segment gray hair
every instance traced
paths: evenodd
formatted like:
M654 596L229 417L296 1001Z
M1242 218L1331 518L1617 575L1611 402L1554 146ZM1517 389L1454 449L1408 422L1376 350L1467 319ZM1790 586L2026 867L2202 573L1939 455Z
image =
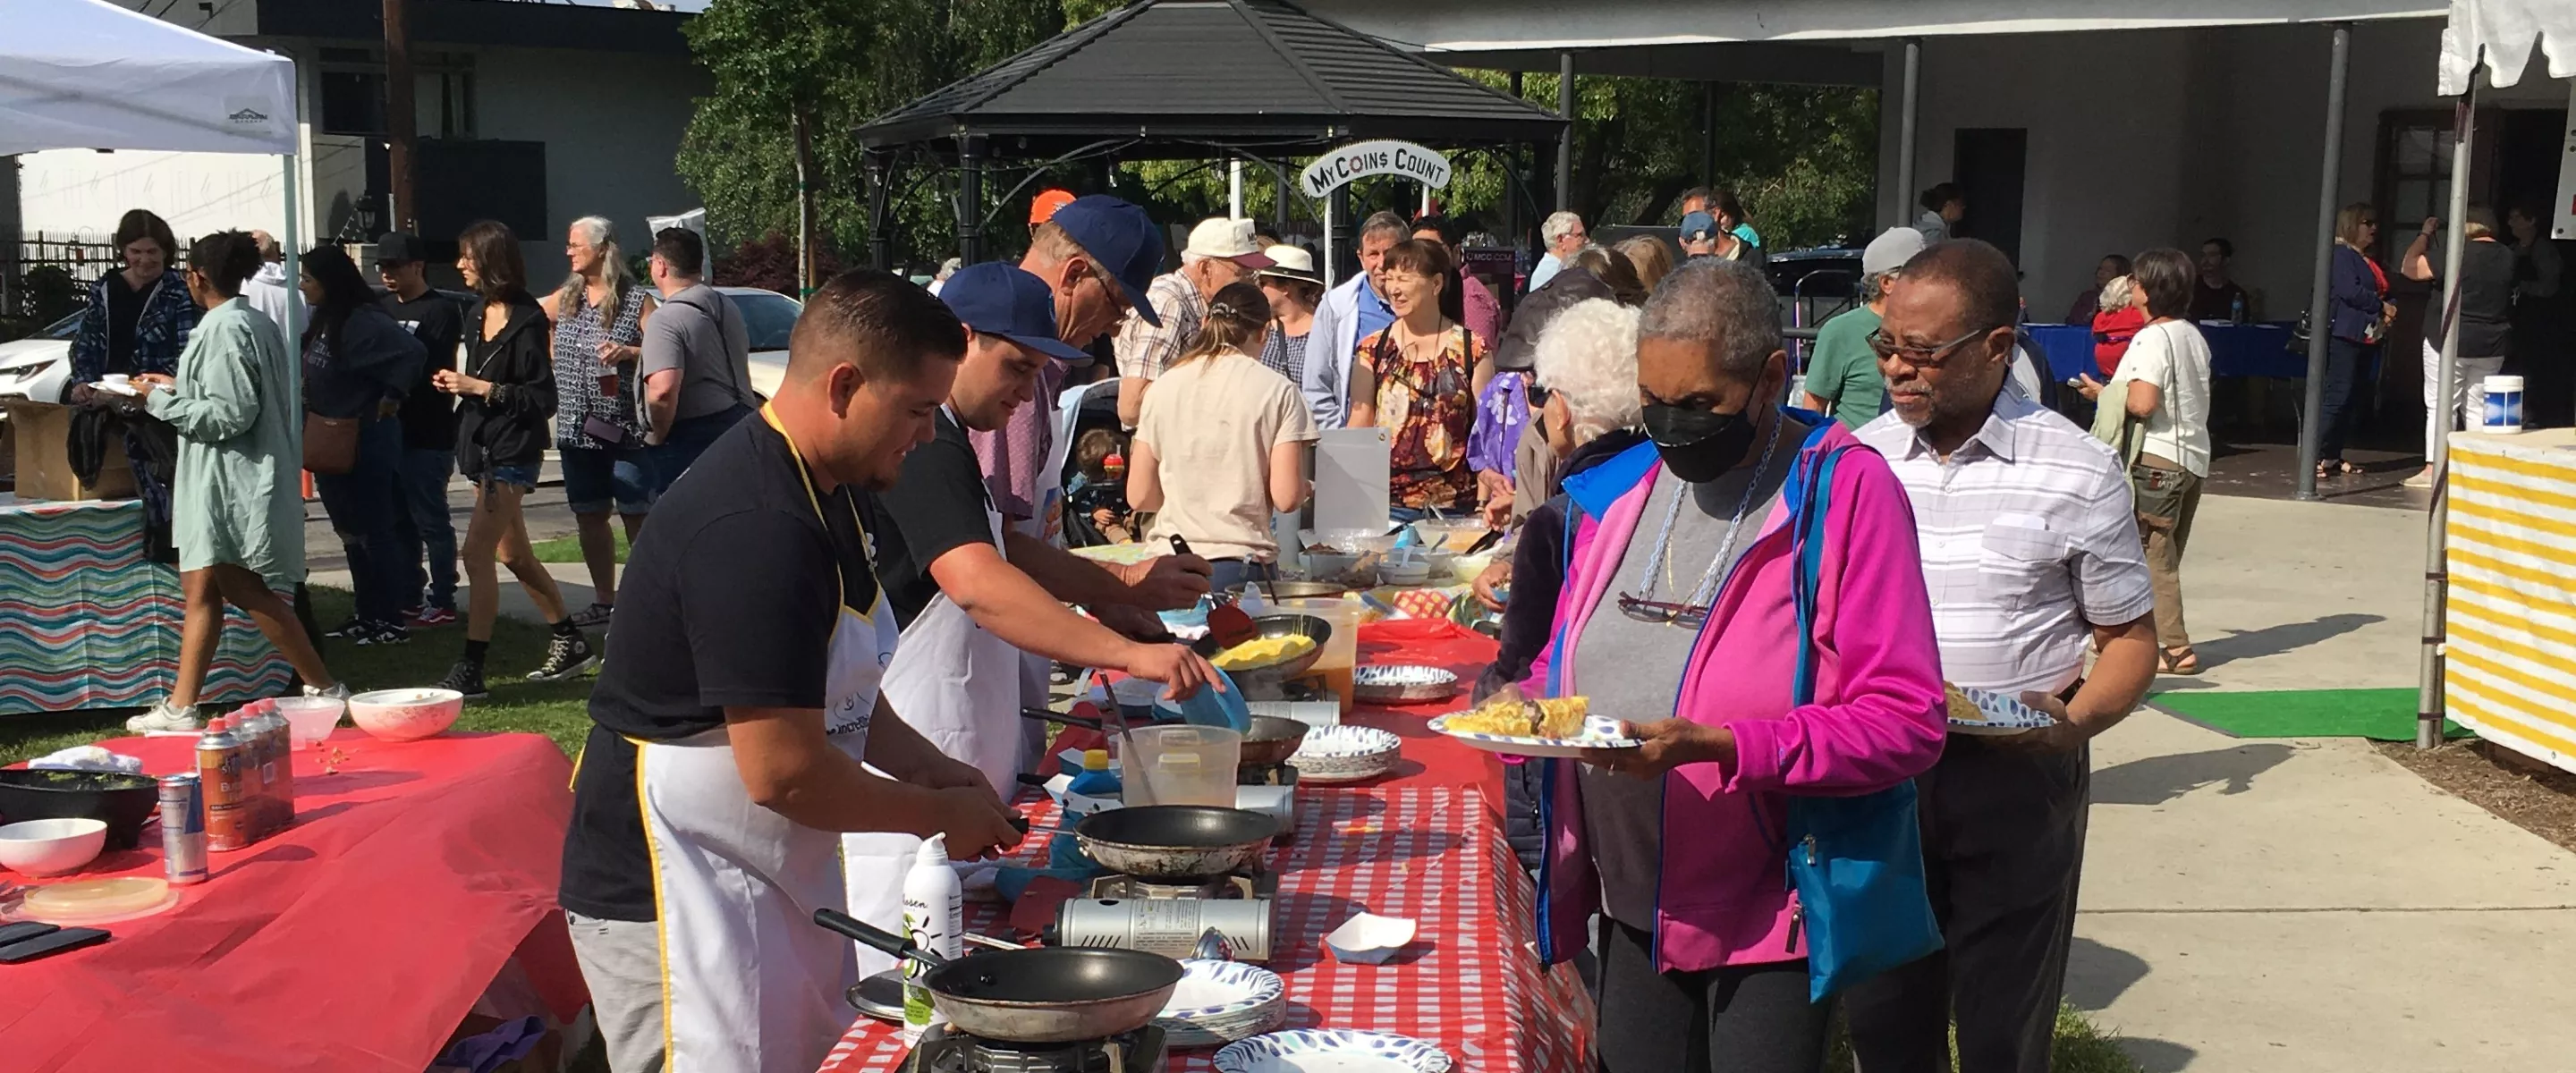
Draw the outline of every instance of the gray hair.
M1566 307L1547 323L1535 346L1534 363L1538 383L1565 401L1571 420L1570 436L1578 445L1612 430L1640 425L1643 416L1636 382L1638 311L1608 299L1594 298Z
M636 282L616 238L612 220L602 216L593 215L577 218L569 227L580 232L584 241L600 251L601 261L599 273L608 293L607 300L600 306L602 328L614 325L620 308L635 286ZM578 271L569 273L556 292L556 314L559 318L568 315L586 293L587 282Z
M1412 237L1413 227L1400 215L1391 211L1382 210L1372 214L1364 219L1357 233L1357 238L1362 239L1375 235L1388 235L1401 242Z
M1582 223L1580 216L1572 211L1557 211L1545 218L1540 229L1541 237L1545 243L1552 245L1561 239Z
M1716 351L1720 372L1748 380L1759 377L1769 356L1781 349L1780 317L1775 292L1761 271L1743 262L1698 257L1675 269L1660 282L1642 309L1638 332L1640 339L1663 339L1708 344Z

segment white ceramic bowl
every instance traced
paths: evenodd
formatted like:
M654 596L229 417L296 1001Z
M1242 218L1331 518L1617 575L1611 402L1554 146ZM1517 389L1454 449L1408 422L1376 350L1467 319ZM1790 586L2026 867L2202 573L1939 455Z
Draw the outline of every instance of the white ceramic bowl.
M57 818L25 821L0 827L0 866L30 877L53 877L76 872L97 857L103 848L108 825L102 820L83 818Z
M463 697L458 691L432 688L375 691L349 698L348 706L353 722L371 736L385 741L405 742L423 739L442 733L455 723L461 713Z
M1382 964L1391 959L1415 938L1417 923L1409 918L1386 917L1362 912L1355 915L1324 937L1324 942L1336 959L1347 963Z
M289 721L292 744L298 748L310 747L324 740L337 725L346 705L342 699L331 697L289 697L276 700L276 711Z
M1300 783L1354 782L1376 777L1392 769L1400 757L1401 740L1389 730L1353 724L1337 724L1312 728L1288 763L1297 770Z
M1493 553L1489 551L1468 555L1456 555L1450 561L1452 575L1460 584L1470 584L1495 561Z

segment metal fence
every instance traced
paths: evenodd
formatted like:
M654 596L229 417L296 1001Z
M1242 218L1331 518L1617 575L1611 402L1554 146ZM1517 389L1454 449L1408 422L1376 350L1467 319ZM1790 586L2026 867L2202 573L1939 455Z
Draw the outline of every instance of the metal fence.
M39 231L20 235L12 250L0 248L8 256L0 262L0 315L15 317L61 316L87 302L88 285L103 273L122 267L121 255L112 242Z

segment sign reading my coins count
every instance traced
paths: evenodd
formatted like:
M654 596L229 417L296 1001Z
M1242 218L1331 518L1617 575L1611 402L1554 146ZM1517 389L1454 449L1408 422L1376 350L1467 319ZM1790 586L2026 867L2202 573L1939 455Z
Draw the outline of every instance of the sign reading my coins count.
M1306 167L1301 174L1301 187L1308 198L1320 198L1358 178L1375 175L1395 175L1436 188L1444 188L1450 180L1452 168L1444 154L1415 143L1397 140L1375 140L1350 144L1331 151Z

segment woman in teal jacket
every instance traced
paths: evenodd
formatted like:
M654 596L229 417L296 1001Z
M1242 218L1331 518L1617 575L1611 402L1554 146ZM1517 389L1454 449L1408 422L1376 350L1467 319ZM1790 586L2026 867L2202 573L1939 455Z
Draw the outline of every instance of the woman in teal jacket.
M346 698L349 690L332 676L280 590L290 590L304 575L303 510L300 487L302 409L298 399L298 376L277 325L238 296L242 282L257 271L261 260L251 237L238 231L201 237L189 253L185 282L196 304L206 309L177 364L177 375L139 374L133 379L147 388L146 410L176 428L181 444L171 506L186 612L176 684L168 698L127 723L132 731L199 729L196 700L221 635L226 604L243 609L292 664L311 692Z

